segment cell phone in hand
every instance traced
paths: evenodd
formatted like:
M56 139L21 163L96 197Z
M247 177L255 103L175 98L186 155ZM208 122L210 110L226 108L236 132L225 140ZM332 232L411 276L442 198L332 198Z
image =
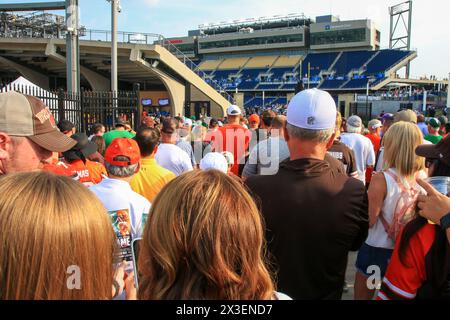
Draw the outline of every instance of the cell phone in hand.
M137 238L132 241L132 250L134 269L135 284L136 290L138 287L138 260L140 241L141 243L142 238Z

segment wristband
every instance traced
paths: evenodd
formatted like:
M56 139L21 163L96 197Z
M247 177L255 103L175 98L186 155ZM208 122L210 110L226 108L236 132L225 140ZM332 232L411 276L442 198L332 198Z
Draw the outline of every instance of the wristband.
M450 213L448 213L448 214L441 218L440 223L441 227L445 230L449 228L450 228Z

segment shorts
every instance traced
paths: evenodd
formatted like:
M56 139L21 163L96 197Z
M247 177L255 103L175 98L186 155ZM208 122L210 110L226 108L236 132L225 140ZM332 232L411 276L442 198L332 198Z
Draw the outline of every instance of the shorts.
M366 276L369 277L373 275L373 271L369 271L369 267L378 266L381 273L381 277L384 277L393 251L392 249L379 248L370 246L364 243L360 250L359 250L355 266L357 270Z

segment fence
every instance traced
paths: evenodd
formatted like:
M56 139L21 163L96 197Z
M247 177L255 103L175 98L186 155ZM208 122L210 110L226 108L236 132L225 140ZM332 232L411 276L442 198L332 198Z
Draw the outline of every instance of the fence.
M16 91L28 95L34 96L40 99L49 107L57 122L64 119L68 120L74 123L79 131L86 132L90 132L93 125L97 123L103 123L108 131L112 129L118 119L129 121L132 126L136 128L140 125L142 113L140 109L139 96L137 91L101 92L83 91L77 94L68 93L62 90L54 91L47 91L37 87L17 85L8 85L0 89L0 92Z

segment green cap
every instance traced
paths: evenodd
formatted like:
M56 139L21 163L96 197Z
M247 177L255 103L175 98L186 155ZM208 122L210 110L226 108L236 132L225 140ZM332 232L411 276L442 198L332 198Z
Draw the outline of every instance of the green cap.
M441 124L439 120L435 118L431 118L428 122L428 126L429 125L433 128L440 128Z

